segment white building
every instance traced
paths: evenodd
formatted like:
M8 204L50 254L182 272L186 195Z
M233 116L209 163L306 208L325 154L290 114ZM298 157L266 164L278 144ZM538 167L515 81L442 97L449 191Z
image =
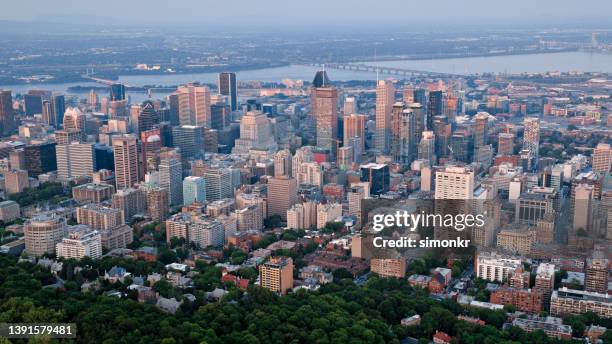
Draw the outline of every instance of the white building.
M489 281L500 282L507 280L509 274L515 271L517 268L522 267L522 262L519 258L510 256L504 256L494 252L492 253L481 253L477 256L475 269L478 277Z
M61 242L56 245L56 253L58 257L62 257L68 259L80 259L84 257L90 257L94 259L100 258L102 255L102 242L100 233L96 230L94 230L87 226L81 225L69 227L67 237L63 238Z

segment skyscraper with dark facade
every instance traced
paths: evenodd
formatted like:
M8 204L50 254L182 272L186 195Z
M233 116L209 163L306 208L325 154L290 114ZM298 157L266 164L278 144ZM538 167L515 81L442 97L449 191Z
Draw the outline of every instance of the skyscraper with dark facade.
M26 94L23 96L24 102L24 111L27 117L28 116L32 116L35 114L42 114L42 105L43 99L41 95L37 94Z
M219 94L223 95L228 97L231 110L233 111L237 110L237 87L236 74L229 72L223 72L219 74L218 87Z
M361 165L360 168L361 173L360 176L360 180L366 182L370 182L370 194L375 195L380 195L385 193L389 191L390 175L389 166L385 164L380 164L370 163L365 165Z
M31 177L36 177L41 174L57 170L56 151L56 142L42 142L44 143L39 143L27 145L24 147L25 163L26 169Z
M110 101L118 101L125 100L126 95L125 92L125 86L122 84L117 84L119 83L115 84L110 85Z
M12 94L10 90L0 90L0 132L2 135L6 135L12 132L16 128L14 113L12 105Z
M54 95L53 95L51 103L52 103L53 115L55 119L55 122L58 127L63 123L63 118L66 110L65 103L65 99L64 95L58 94Z
M149 130L153 128L160 122L160 118L159 114L155 109L153 102L149 100L142 102L141 110L138 119L138 132L141 133L145 131Z
M429 93L427 109L427 115L428 129L433 129L433 117L443 115L443 95L442 91L433 91Z

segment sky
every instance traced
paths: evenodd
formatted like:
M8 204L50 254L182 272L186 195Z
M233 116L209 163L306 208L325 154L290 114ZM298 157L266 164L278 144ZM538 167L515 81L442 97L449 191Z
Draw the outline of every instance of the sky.
M2 0L0 20L21 21L43 21L63 23L112 23L124 25L134 24L180 25L271 26L279 25L292 26L335 26L342 25L359 27L367 24L372 25L409 26L413 24L478 24L485 25L498 23L515 24L527 23L532 25L552 23L605 23L612 12L612 0L509 0L505 1L487 0L294 0L99 0Z

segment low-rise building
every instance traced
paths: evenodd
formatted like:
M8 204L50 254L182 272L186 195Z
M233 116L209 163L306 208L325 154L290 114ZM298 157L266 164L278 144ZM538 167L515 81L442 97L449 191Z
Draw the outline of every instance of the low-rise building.
M574 290L564 287L552 292L550 304L550 314L557 316L561 316L569 314L582 314L588 312L592 312L597 314L601 317L612 317L612 297L608 294L602 294L579 290Z

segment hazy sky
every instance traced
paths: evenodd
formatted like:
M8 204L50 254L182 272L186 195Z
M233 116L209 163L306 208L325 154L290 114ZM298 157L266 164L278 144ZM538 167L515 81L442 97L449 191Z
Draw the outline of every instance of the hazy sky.
M0 20L37 21L44 19L55 22L88 22L97 23L111 20L118 24L145 23L200 25L224 23L228 26L239 25L257 25L272 26L276 24L319 25L330 23L334 25L364 25L368 23L380 25L407 26L414 23L436 23L441 24L464 23L488 23L503 22L507 24L530 23L584 23L609 21L612 13L612 1L608 0L501 0L303 0L97 0L2 0Z

